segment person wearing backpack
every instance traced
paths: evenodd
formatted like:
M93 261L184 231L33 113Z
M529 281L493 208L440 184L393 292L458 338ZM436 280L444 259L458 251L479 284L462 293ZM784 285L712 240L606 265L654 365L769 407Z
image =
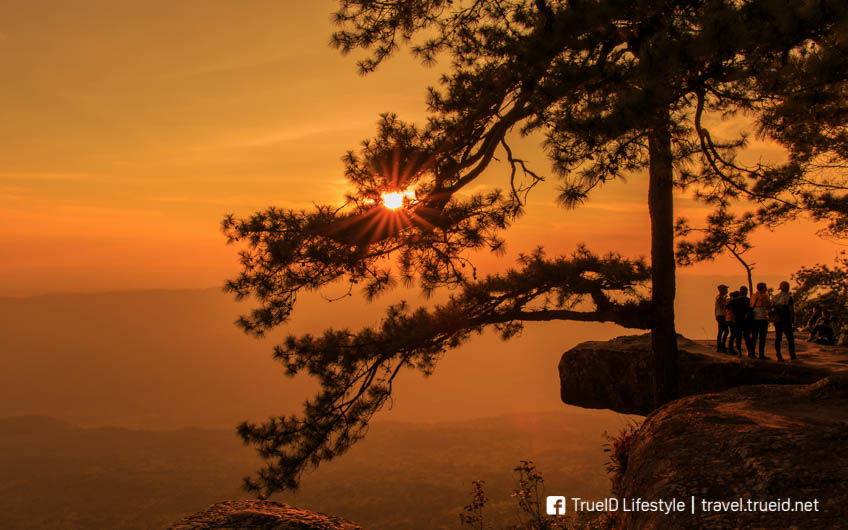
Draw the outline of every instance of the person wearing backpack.
M747 295L748 291L747 287L743 286L739 288L736 296L731 295L731 299L727 306L732 315L731 331L728 349L731 355L742 355L742 343L744 339L746 349L749 357L753 357L753 349L750 340L749 330L750 318L750 300Z

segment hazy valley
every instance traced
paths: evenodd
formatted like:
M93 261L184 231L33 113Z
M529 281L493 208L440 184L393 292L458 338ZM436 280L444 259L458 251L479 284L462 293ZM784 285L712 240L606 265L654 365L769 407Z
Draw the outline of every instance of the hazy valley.
M604 459L602 431L616 428L616 420L578 411L523 416L504 416L467 422L420 424L394 422L374 423L368 438L344 457L325 466L306 479L300 492L274 498L294 505L347 518L369 528L458 527L458 513L471 500L472 480L483 479L490 502L486 515L494 521L513 521L517 511L510 493L518 484L512 469L523 459L533 459L545 478L549 493L594 497L605 495L610 485L603 472ZM46 417L22 417L0 420L0 528L133 528L137 529L162 527L220 500L246 497L239 487L241 478L254 470L257 462L251 449L244 447L231 431L190 429L171 431L141 431L113 428L83 429Z
M0 353L6 369L0 378L0 421L2 528L146 528L162 526L217 501L242 497L241 479L259 467L252 449L242 445L233 428L243 419L259 420L273 414L297 412L314 385L308 379L288 379L271 357L271 346L279 336L258 340L246 336L231 323L244 308L216 289L57 295L0 299ZM485 479L491 520L513 521L516 511L509 492L517 485L513 469L521 459L534 459L551 493L591 497L605 495L610 487L605 473L604 432L617 433L630 419L612 412L579 409L561 404L556 366L563 351L582 340L610 338L621 333L620 327L572 324L527 327L523 336L505 343L486 333L443 359L433 377L404 374L392 409L378 414L365 441L308 477L297 495L280 497L285 502L347 518L371 528L456 527L460 508L471 501L471 480ZM362 326L378 321L380 307L345 301L330 304L316 297L303 301L287 333L318 332L329 326ZM712 279L689 286L693 297L708 296ZM691 327L709 325L709 321L693 318Z

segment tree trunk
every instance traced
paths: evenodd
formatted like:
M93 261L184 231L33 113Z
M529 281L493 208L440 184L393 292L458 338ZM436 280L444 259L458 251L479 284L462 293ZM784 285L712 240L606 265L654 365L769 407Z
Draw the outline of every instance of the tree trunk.
M674 217L673 206L673 171L670 133L667 114L651 131L649 137L649 147L650 161L649 206L651 222L651 251L653 312L651 329L653 353L653 374L654 402L657 407L678 397L678 353L674 311L675 289Z
M753 286L752 275L752 271L753 267L747 263L735 249L729 246L726 246L735 258L742 264L746 271L748 284L749 293L753 294L754 291Z

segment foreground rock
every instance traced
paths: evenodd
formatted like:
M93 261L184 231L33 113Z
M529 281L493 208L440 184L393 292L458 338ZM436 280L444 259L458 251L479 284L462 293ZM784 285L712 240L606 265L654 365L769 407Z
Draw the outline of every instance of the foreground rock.
M621 413L647 415L653 410L653 391L651 377L651 343L649 334L619 337L610 341L582 343L562 355L559 365L562 401L568 404L588 408L607 408ZM678 342L680 353L680 390L682 396L715 392L740 386L763 384L808 384L837 373L847 373L848 352L833 348L833 355L813 357L806 343L798 342L799 361L775 362L773 350L765 352L773 360L753 360L721 354L701 344L680 337Z
M619 483L621 498L680 499L687 503L684 512L666 515L650 512L617 513L622 528L848 528L848 450L848 376L834 376L810 385L762 385L738 388L719 393L683 398L664 406L648 417L632 439L626 469ZM747 501L780 501L797 511L704 511L702 501L734 501L741 498L747 508ZM799 511L795 501L806 502L810 511ZM695 514L690 511L691 495L695 497Z
M171 526L169 530L220 529L303 530L329 529L334 530L350 530L361 529L361 527L340 518L295 508L286 504L270 501L248 501L227 501L215 504L203 511L188 516Z

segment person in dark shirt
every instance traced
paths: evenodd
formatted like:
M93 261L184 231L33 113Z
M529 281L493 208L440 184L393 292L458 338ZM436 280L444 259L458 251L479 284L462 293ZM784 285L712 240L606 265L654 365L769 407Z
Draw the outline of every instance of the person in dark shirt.
M736 297L732 297L727 306L732 316L731 331L729 343L729 353L732 355L741 355L742 351L742 342L744 338L746 350L750 358L754 356L749 333L749 323L751 310L747 287L741 286Z
M817 305L813 307L810 317L804 330L812 332L812 331L818 323L822 316L822 307Z
M814 327L808 340L811 342L828 345L832 345L836 343L835 325L835 321L832 317L830 311L825 309Z
M777 359L782 362L781 347L782 337L786 336L790 359L796 360L794 336L794 322L795 318L793 298L789 292L790 287L788 282L784 281L779 284L779 292L773 296L771 301L775 331L775 347Z
M716 348L718 352L727 352L727 348L726 344L729 333L729 324L726 318L728 295L728 286L722 284L717 286L718 293L715 299L714 310L718 327L718 331L716 343Z

